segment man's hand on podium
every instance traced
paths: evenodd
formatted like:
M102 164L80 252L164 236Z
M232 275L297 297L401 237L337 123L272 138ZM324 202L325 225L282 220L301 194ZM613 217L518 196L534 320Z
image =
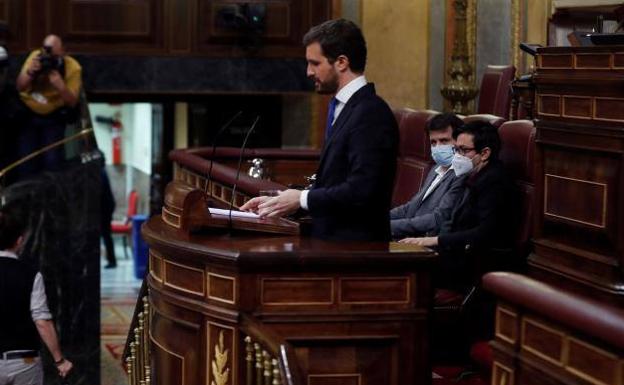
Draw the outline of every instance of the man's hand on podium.
M254 198L243 205L240 209L243 211L250 211L258 214L261 218L268 217L282 217L296 212L300 207L300 199L301 191L299 190L290 189L279 192L279 195L275 197L269 197L263 196Z

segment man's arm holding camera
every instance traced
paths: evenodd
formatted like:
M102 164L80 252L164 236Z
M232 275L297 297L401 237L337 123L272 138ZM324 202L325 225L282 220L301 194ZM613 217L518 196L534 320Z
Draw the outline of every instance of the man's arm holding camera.
M50 83L57 91L63 100L66 106L73 107L77 104L78 100L78 95L71 90L66 84L63 78L58 71L53 70L48 74Z
M38 53L35 51L30 54L21 70L16 82L16 87L19 92L24 92L28 91L31 87L34 79L37 73L41 68L41 64L39 58Z

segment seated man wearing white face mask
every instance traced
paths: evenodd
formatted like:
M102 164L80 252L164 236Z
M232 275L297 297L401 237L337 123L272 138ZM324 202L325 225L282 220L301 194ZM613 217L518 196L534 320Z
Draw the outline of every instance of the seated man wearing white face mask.
M432 157L437 166L430 170L419 192L414 195L408 203L393 208L390 212L392 238L396 239L410 236L437 235L441 225L450 218L453 209L463 194L465 176L457 177L451 165L454 154L453 148L455 144L453 135L456 130L463 125L463 121L450 112L433 116L427 123L426 128L430 139Z
M452 161L454 172L458 175L469 175L465 180L466 190L451 214L451 218L442 225L438 237L407 238L400 241L438 248L440 255L439 271L441 278L435 286L440 287L465 288L470 282L462 282L471 278L466 269L472 267L468 257L469 253L475 251L481 254L497 249L509 248L511 241L511 236L516 222L511 201L513 192L511 182L498 155L500 148L500 139L496 128L487 122L473 122L460 127L456 133L455 154Z

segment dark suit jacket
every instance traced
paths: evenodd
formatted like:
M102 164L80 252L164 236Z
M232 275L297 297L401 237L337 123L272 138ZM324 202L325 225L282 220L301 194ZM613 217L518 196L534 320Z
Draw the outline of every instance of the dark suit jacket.
M308 194L308 207L312 220L312 236L325 239L344 240L365 240L386 241L390 239L389 214L396 164L398 141L398 129L395 117L386 103L375 94L374 84L368 84L353 94L344 107L334 124L332 136L326 141L320 159L316 182Z
M449 170L429 195L423 200L425 193L437 176L434 166L429 172L420 190L406 204L393 208L390 213L392 238L411 237L437 234L442 224L450 219L452 211L463 195L465 187L465 176L457 177L453 170Z
M466 178L466 189L459 203L454 210L449 221L445 222L442 226L438 240L439 259L436 276L434 278L435 286L464 291L478 280L483 273L493 270L498 270L507 264L512 240L518 221L518 205L512 183L501 161L491 160L479 173Z
M497 160L492 160L479 172L466 179L466 189L459 203L453 211L450 220L443 224L439 236L439 248L444 249L465 250L469 248L486 249L496 247L509 247L514 226L510 221L516 215L510 215L512 208L511 201L513 197L513 186L502 163Z

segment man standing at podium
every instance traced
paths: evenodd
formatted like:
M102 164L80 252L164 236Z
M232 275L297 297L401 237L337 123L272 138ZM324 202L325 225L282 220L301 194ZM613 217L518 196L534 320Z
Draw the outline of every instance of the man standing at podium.
M312 28L302 39L306 48L307 76L314 82L317 93L331 95L325 138L315 182L311 189L302 191L291 189L283 191L276 197L257 197L242 206L242 210L257 212L262 217L279 217L293 213L300 209L307 210L312 218L312 236L323 239L385 241L390 240L389 212L394 179L398 140L398 130L396 121L390 108L375 92L374 84L368 83L364 75L367 51L365 40L359 27L350 21L340 19L328 21Z

